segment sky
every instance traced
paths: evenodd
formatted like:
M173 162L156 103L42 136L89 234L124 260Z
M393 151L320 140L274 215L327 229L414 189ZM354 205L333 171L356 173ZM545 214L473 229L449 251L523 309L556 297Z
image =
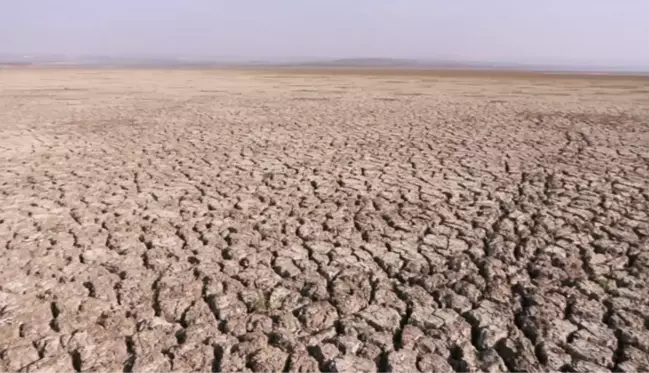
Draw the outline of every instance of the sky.
M19 0L0 0L0 53L29 54L89 54L181 57L186 56L204 56L277 59L298 57L337 58L381 57L537 64L557 64L649 67L649 0Z

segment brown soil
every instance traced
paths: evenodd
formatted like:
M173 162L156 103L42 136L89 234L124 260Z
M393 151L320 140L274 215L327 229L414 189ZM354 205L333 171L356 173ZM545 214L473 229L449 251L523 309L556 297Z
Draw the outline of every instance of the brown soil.
M295 73L284 71L11 69L0 72L0 371L551 371L648 371L649 363L649 84L646 80L581 78L551 79L543 76L509 79L481 76Z

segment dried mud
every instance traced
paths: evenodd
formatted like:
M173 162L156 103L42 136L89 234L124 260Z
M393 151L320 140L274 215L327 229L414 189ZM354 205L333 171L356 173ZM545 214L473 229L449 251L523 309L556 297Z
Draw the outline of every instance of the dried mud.
M407 76L399 77L194 70L2 70L0 82L0 371L492 371L648 371L649 367L649 102L646 81L571 79Z

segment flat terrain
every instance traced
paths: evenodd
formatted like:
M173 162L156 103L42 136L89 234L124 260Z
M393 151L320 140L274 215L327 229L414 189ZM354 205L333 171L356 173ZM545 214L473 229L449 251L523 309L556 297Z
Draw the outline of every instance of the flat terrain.
M647 79L470 74L331 73L323 71L115 70L0 69L0 371L453 371L649 371L649 83Z

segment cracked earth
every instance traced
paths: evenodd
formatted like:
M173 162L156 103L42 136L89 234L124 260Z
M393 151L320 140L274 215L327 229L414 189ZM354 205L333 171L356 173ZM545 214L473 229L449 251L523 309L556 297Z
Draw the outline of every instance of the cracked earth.
M0 371L335 371L585 371L649 371L649 81L631 79L351 74L177 70L6 70L0 72Z

